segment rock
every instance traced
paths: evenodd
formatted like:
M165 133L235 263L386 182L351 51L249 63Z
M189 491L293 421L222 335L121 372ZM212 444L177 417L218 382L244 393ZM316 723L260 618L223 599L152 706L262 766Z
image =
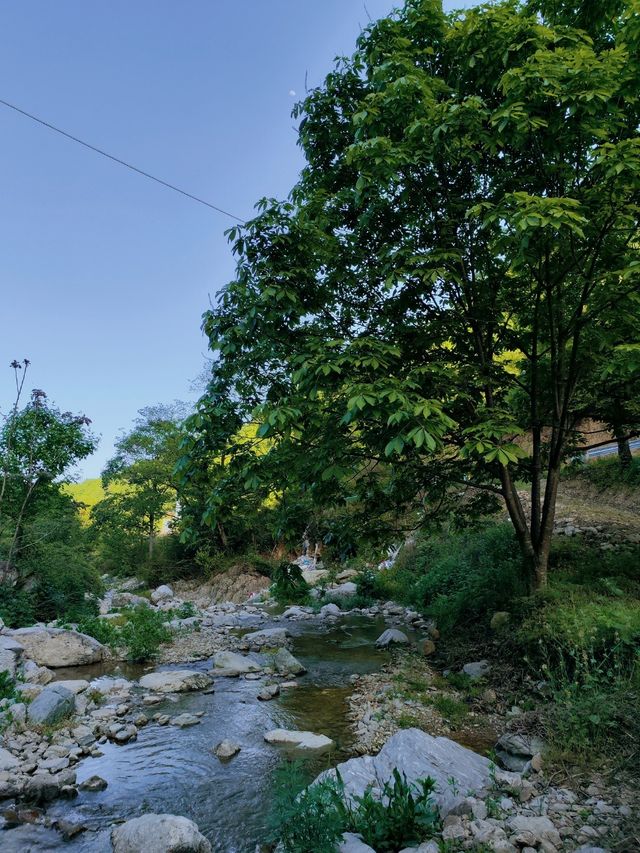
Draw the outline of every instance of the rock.
M190 727L198 724L202 721L200 718L192 714L184 713L170 719L170 724L182 728Z
M73 738L78 745L82 747L86 747L89 746L95 742L96 738L92 730L87 725L79 725L73 729L71 733Z
M142 676L139 681L140 687L161 693L182 692L198 690L212 686L212 679L205 673L188 670L168 670L164 671L158 671Z
M101 614L105 615L113 608L136 607L142 606L145 607L150 607L150 602L147 598L127 592L117 592L107 598L105 596L106 612L102 612L104 608L101 605Z
M339 606L336 603L332 602L325 605L320 609L319 614L322 619L340 616L342 612Z
M230 760L234 756L241 750L241 745L226 739L216 745L213 751L216 756L222 761Z
M280 691L280 687L277 685L268 685L263 688L257 695L258 700L264 701L268 701L274 699L279 695Z
M146 814L126 822L111 832L111 840L114 853L212 853L211 843L199 832L197 825L192 821L184 817L165 814Z
M89 682L82 679L76 679L72 680L66 680L56 681L55 685L62 686L71 691L72 693L77 694L82 692L89 688Z
M376 647L381 648L385 648L393 644L409 644L409 639L405 633L397 629L389 628L382 633L375 642Z
M282 615L284 619L295 618L306 618L309 613L309 609L298 606L291 606L284 611Z
M52 725L72 714L75 709L74 694L62 686L54 684L44 688L29 706L27 715L30 724L39 726Z
M474 680L484 677L490 669L490 663L486 660L480 660L482 661L473 662L465 664L462 669L461 672Z
M517 815L508 819L507 823L507 827L510 832L516 834L531 834L536 844L544 842L549 842L557 847L561 847L561 838L552 821L547 817L542 816L536 817L530 817L523 815Z
M14 770L20 763L14 755L6 749L0 746L0 771L7 771Z
M342 777L347 794L351 797L363 795L367 787L371 785L374 795L379 794L384 783L391 780L394 768L405 774L409 783L429 777L433 778L436 784L434 799L443 818L464 800L470 791L479 792L491 785L491 762L487 759L445 737L434 737L416 728L399 731L387 741L377 756L364 756L351 759L338 765L337 769ZM329 770L320 775L318 779L336 776L336 770Z
M154 590L151 594L151 601L155 604L172 599L175 596L171 587L167 585L161 585Z
M277 671L281 674L288 674L299 675L304 673L308 670L285 648L280 648L274 656L274 664Z
M20 643L8 636L1 635L0 638L0 672L7 672L10 678L15 678L16 672L21 658L24 652L24 648Z
M18 629L13 632L13 638L19 642L25 649L25 654L39 665L53 668L84 665L100 662L103 658L104 646L92 637L75 631L55 628L32 627Z
M502 629L509 624L511 617L510 613L506 611L498 611L493 614L490 623L491 630L498 631Z
M214 674L216 669L226 670L236 674L251 672L257 672L262 669L257 663L248 657L229 651L222 651L217 653L213 656Z
M244 635L243 640L251 645L258 646L263 646L278 647L286 643L288 637L290 637L290 633L286 628L274 627L248 633Z
M107 781L97 775L93 775L82 782L78 785L79 789L83 791L96 792L101 791L106 789L108 785Z
M331 588L327 591L329 596L341 599L348 598L356 594L358 589L356 583L352 582L346 582Z
M331 739L325 736L306 731L297 731L282 729L275 729L264 734L264 740L271 744L278 744L292 746L300 749L311 750L317 750L326 749L331 747L335 744Z
M422 639L418 644L418 651L421 655L425 656L429 656L435 653L436 649L435 643L430 639Z
M502 765L508 770L521 773L528 769L532 758L543 751L545 745L541 738L508 732L500 737L495 748L496 755Z
M22 670L22 677L26 683L45 685L52 681L54 676L52 672L46 667L40 667L33 660L28 660L23 663Z
M359 835L352 833L343 833L342 840L338 847L338 853L375 853L375 851L369 846L364 843Z

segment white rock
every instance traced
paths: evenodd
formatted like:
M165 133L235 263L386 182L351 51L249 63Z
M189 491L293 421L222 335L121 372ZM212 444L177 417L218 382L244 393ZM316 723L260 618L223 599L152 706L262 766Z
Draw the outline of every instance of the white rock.
M287 745L302 749L315 750L326 749L331 747L335 744L331 739L325 736L306 731L297 731L282 729L275 729L264 734L264 740L271 744L276 744Z
M285 628L275 627L260 630L246 634L242 639L253 645L259 646L266 645L274 647L279 646L285 643L287 638L290 637L290 632Z
M241 749L240 745L229 740L225 739L216 745L213 751L216 756L222 761L228 760L237 754Z
M62 686L69 690L75 694L81 693L89 688L89 682L82 679L75 679L73 680L64 680L56 681L55 684Z
M209 687L212 683L212 679L205 673L187 670L169 670L150 673L141 677L139 683L142 688L162 693L183 692L197 690Z
M343 833L342 840L338 848L338 853L375 853L375 851L369 846L364 843L359 835L352 833Z
M26 655L39 665L49 667L61 667L91 664L102 660L105 647L92 637L75 631L55 628L32 627L19 629L13 632L13 638L24 646Z
M174 594L172 588L167 585L161 585L154 590L151 594L151 601L156 604L162 601L167 601L173 598Z
M216 653L213 657L213 664L215 668L233 671L237 673L257 672L262 669L257 663L248 657L229 651L222 651Z
M336 603L332 602L323 606L320 610L320 614L321 618L329 618L331 617L340 616L342 612L339 606Z
M7 771L11 770L15 768L19 765L19 762L11 752L4 748L0 746L0 771Z
M380 794L383 784L391 779L395 768L405 775L409 784L430 777L435 781L436 789L433 796L443 818L464 801L470 791L477 793L491 785L490 760L444 737L434 737L414 728L398 732L387 741L377 756L365 756L351 759L338 765L337 769L342 777L348 797L361 796L370 785L374 794ZM336 770L328 770L321 774L318 779L335 778Z
M128 821L113 830L111 834L113 853L212 853L211 843L199 832L197 825L192 821L184 817L165 814L147 814Z
M7 672L11 678L15 677L17 668L24 652L24 647L10 636L0 635L0 672Z
M561 846L561 839L552 821L547 817L542 816L538 817L529 817L522 815L517 815L507 820L507 826L510 832L515 833L531 833L538 842L547 841L557 847Z
M352 582L346 582L328 589L327 592L329 596L339 598L349 598L357 593L357 585Z
M409 637L403 632L397 629L389 628L380 635L376 641L375 645L379 648L385 648L393 644L409 644Z

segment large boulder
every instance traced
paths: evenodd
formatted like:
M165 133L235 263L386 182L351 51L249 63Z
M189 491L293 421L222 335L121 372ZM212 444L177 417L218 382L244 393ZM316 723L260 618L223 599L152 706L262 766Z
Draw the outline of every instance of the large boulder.
M2 635L0 638L0 673L7 672L10 678L15 678L17 668L22 656L24 652L24 646L9 636Z
M243 641L254 646L263 646L278 647L285 643L290 636L290 632L286 628L280 627L274 627L244 634Z
M184 817L166 814L146 814L126 822L111 832L111 840L114 853L211 853L212 847L209 841L202 835L194 822Z
M387 741L378 755L353 758L320 775L319 779L336 776L336 769L342 778L347 796L362 796L369 786L374 795L379 795L385 782L391 780L394 769L405 775L410 784L429 777L435 781L434 800L444 818L472 792L479 792L491 785L490 760L444 737L434 737L416 728L399 731Z
M229 673L241 674L251 672L257 672L261 670L261 666L248 657L229 651L222 651L216 653L213 657L214 675L216 669L223 670Z
M348 598L356 594L358 590L357 584L349 581L330 588L327 590L327 594L331 597L341 599Z
M13 754L3 747L0 747L0 771L14 771L18 767L20 762L18 760Z
M274 656L274 665L279 674L286 674L299 675L304 674L307 670L300 661L296 658L285 648L280 648Z
M161 693L185 692L208 688L212 683L212 679L205 673L188 670L169 670L150 673L141 677L139 681L140 686L144 689Z
M52 725L71 715L75 709L75 694L63 686L55 683L44 688L28 707L28 719L30 724L43 726Z
M26 656L35 661L38 665L53 668L91 664L102 661L104 650L104 646L92 637L75 631L55 628L31 627L18 629L13 632L13 638L24 647Z

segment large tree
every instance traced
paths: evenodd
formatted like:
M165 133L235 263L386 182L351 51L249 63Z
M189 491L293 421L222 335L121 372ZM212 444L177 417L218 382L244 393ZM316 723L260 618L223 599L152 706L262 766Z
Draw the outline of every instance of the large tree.
M590 349L591 329L639 312L640 264L637 254L640 154L638 123L640 8L636 0L598 3L503 2L445 15L438 0L406 0L403 9L365 29L351 58L341 59L320 88L312 90L297 108L299 138L307 163L287 202L262 200L256 219L229 231L238 259L237 278L223 290L219 304L205 315L204 328L218 354L210 389L191 424L182 479L197 475L187 460L194 447L233 453L238 424L254 418L272 442L270 452L243 459L237 474L248 488L303 489L319 502L353 501L369 511L418 504L429 510L452 508L465 489L467 507L483 503L483 496L499 496L506 505L524 556L531 588L545 585L561 463L575 440L577 390L612 356L603 336L597 360ZM515 483L529 482L526 503ZM213 514L222 497L213 492L209 509Z

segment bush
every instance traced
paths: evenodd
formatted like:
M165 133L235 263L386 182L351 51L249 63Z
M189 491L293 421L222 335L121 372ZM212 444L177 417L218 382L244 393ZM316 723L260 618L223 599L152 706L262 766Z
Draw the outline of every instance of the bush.
M640 488L640 457L634 457L630 465L626 467L621 467L619 459L615 456L590 462L576 461L565 467L562 472L563 479L578 479L591 484L602 490L623 487Z
M81 620L78 624L78 631L94 638L100 643L114 647L118 645L120 633L117 627L109 619L103 619L94 616Z
M22 627L33 624L36 620L36 606L33 593L29 591L17 589L11 584L3 582L0 586L0 616L10 628Z
M304 788L304 778L299 765L284 765L276 779L276 796L272 821L275 831L274 840L281 843L285 853L335 853L341 835L345 832L359 833L365 842L380 853L395 853L409 846L416 846L436 833L440 825L438 811L432 800L434 782L430 778L411 784L394 768L392 780L384 783L380 798L374 797L370 790L348 802L341 777L329 778Z
M132 661L144 661L156 656L162 643L168 642L171 637L171 630L165 625L166 613L154 611L148 607L141 605L136 608L127 612L127 622L120 630L119 644L126 649L128 659Z
M375 572L366 572L361 576L358 587L361 594L374 596L380 599L391 599L416 607L436 619L441 630L451 629L458 624L484 619L489 612L508 608L514 599L527 593L523 577L522 562L511 524L498 524L476 531L429 538L418 542L416 546L404 550L392 568Z
M302 604L308 601L311 588L303 578L302 571L298 565L286 561L282 561L272 569L271 577L273 581L271 592L276 601L281 604Z

